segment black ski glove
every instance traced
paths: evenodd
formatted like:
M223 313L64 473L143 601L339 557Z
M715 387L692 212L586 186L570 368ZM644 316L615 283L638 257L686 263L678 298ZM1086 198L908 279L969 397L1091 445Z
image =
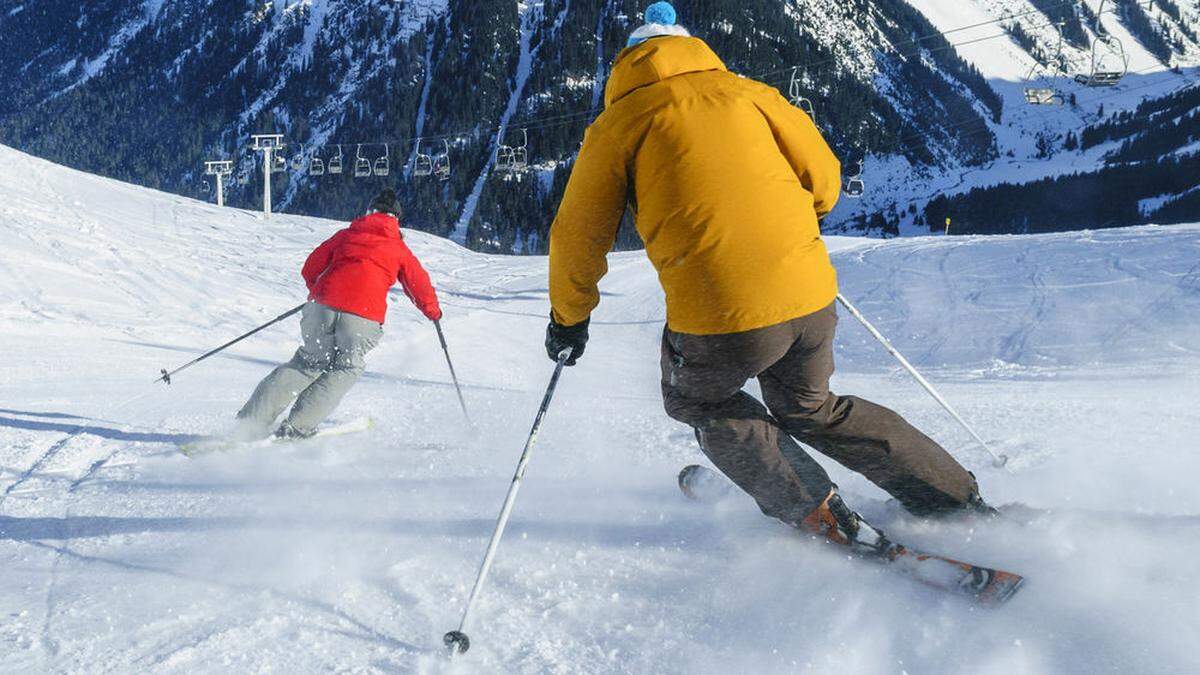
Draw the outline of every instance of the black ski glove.
M571 326L564 326L557 323L552 316L546 332L545 344L548 356L553 361L558 362L559 354L565 349L571 349L571 354L564 364L572 367L583 354L589 337L588 330L590 318L578 324Z

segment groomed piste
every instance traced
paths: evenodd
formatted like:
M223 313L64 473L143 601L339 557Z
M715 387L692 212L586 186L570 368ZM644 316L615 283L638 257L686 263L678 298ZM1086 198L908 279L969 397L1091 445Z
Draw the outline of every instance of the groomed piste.
M177 450L181 441L224 430L251 387L296 346L296 326L285 322L182 374L170 387L152 383L160 369L181 363L303 301L302 257L343 223L225 209L76 172L0 147L0 599L0 672L415 672L700 673L713 672L1188 672L1196 669L1200 622L1192 578L1200 547L1200 492L1194 488L1200 433L1200 226L1146 227L1037 236L830 240L843 292L911 358L990 442L1013 459L1002 472L846 314L842 318L835 389L859 392L901 411L975 472L987 496L1008 515L997 523L932 523L905 516L878 489L821 458L842 490L871 521L908 544L1024 573L1030 585L1000 610L983 610L797 536L736 493L711 505L687 502L674 486L680 467L702 461L690 432L661 412L657 352L664 312L657 279L641 253L613 254L585 360L565 373L474 623L469 665L448 664L440 637L456 624L550 369L541 343L548 308L545 258L482 255L420 232L405 233L441 293L446 333L478 432L467 429L433 327L394 289L387 334L333 422L372 418L369 431L187 459Z

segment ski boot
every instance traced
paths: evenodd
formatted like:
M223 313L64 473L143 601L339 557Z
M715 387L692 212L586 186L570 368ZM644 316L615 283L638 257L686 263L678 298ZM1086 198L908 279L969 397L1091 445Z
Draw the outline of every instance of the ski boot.
M938 509L922 513L915 513L919 516L944 522L961 522L965 523L978 522L988 522L1001 518L1001 512L985 502L977 491L969 495L964 503L953 505L946 505Z
M1001 514L997 509L987 504L982 498L978 490L978 485L976 482L976 488L967 498L964 508L969 515L976 516L982 516L989 519L999 518ZM968 472L973 480L976 480L976 475L972 472Z
M846 505L836 490L832 490L825 501L802 521L801 528L815 535L821 536L833 543L850 547L857 553L886 556L892 545L882 532L870 525Z
M289 422L284 422L274 433L275 438L281 440L302 440L310 438L316 434L315 430L306 432L298 430Z
M966 507L968 512L988 518L999 518L1001 515L1000 511L986 503L978 493L973 493L968 499Z
M967 496L965 502L957 502L949 498L934 502L921 508L906 507L894 498L887 501L889 505L898 505L900 510L919 517L948 521L960 520L969 522L977 518L988 520L1001 518L1001 512L984 501L978 490L977 482L973 490ZM975 473L967 471L974 482L976 480Z

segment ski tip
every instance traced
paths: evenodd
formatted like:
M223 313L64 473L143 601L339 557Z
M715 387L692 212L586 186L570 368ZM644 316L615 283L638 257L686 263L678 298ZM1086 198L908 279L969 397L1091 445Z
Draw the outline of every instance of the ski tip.
M697 465L687 465L679 473L677 479L679 488L685 497L694 501L702 501L702 497L694 491L692 486L695 482L696 477L706 470L703 466Z
M465 633L456 630L448 632L444 635L443 640L451 655L466 653L470 647L470 639Z
M1013 573L995 570L991 574L992 579L985 589L980 592L978 597L981 604L994 607L1007 603L1025 584L1026 580L1023 576Z

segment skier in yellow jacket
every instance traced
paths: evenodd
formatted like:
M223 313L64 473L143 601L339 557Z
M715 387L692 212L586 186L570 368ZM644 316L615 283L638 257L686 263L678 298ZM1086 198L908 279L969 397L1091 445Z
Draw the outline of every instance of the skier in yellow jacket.
M767 85L733 75L709 47L677 25L671 5L657 1L616 60L605 91L605 110L587 131L550 235L550 293L552 311L545 344L552 359L564 348L572 347L571 366L584 353L590 315L600 299L597 286L627 205L666 295L667 320L662 349L662 386L667 414L694 427L702 451L768 514L796 526L817 529L833 515L848 513L825 471L793 441L795 437L876 483L916 514L933 514L971 509L986 510L973 477L942 448L890 410L860 398L830 393L838 282L817 223L836 205L841 187L840 164L809 117ZM741 389L747 379L759 378L766 407Z

